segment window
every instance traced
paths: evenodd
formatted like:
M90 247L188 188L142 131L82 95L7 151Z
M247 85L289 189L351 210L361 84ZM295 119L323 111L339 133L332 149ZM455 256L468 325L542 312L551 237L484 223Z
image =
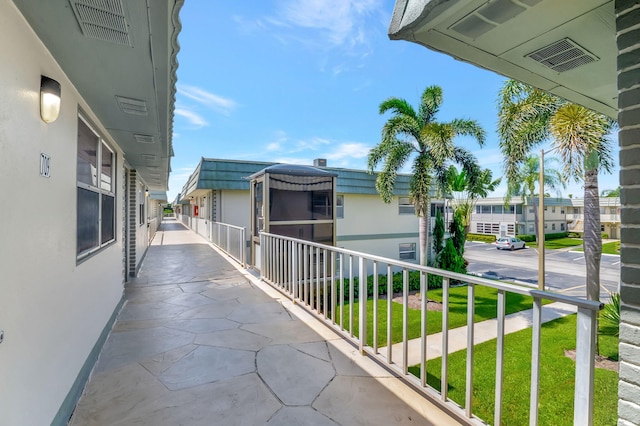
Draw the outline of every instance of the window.
M416 243L400 243L399 246L399 259L402 260L416 260Z
M344 195L337 195L336 198L336 218L340 218L338 219L344 218Z
M561 207L560 212L563 216L565 213L565 207Z
M544 208L545 213L548 209L548 206L545 205Z
M399 209L398 213L401 214L415 214L415 207L411 202L409 197L399 197L398 201L399 205Z
M552 208L552 213L556 213L556 208L554 205Z
M528 232L533 233L534 231L534 226L533 224L529 224L528 228Z
M601 232L605 232L605 225L602 225L601 223Z
M495 214L502 214L504 213L504 209L502 205L496 205L492 206L492 213Z
M491 206L489 205L484 205L482 206L481 207L481 213L484 214L491 214Z
M560 230L563 231L565 230L565 225L566 224L562 223L560 225Z
M523 206L519 204L519 205L516 206L516 214L522 214L523 212Z
M529 207L528 213L529 212L531 214L535 213L534 212L534 208L533 207Z
M573 214L580 214L580 208L576 207L574 207L573 210Z
M545 222L544 227L545 230L548 229L548 224L546 223Z
M77 248L76 253L79 259L97 250L115 239L115 186L114 182L115 156L107 144L78 116L77 145Z
M139 219L138 223L140 226L144 225L145 221L145 195L144 189L142 185L139 186L138 195L138 206L139 204L138 211L138 219Z
M554 222L552 225L552 229L551 227L552 230L556 230L556 225Z

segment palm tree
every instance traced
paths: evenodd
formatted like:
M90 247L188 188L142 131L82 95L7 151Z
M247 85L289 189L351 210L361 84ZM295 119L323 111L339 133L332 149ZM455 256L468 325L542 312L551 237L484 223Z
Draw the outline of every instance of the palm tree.
M420 259L422 265L427 265L427 247L428 223L432 193L432 184L435 184L436 193L441 195L445 194L447 170L452 162L460 165L469 175L474 185L479 169L476 158L470 151L454 144L454 138L460 135L473 136L482 147L485 140L485 132L475 120L455 119L449 122L434 121L443 100L442 89L437 86L429 86L424 91L417 111L404 99L392 97L382 102L378 108L381 115L391 110L393 114L383 127L381 142L370 150L368 157L368 167L371 174L381 162L382 168L376 179L376 188L385 203L391 202L398 172L411 160L411 173L409 193L419 219Z
M562 158L565 174L576 181L583 179L584 183L584 223L583 242L586 264L587 299L599 301L600 285L600 264L602 252L602 243L599 198L598 181L598 168L601 166L607 170L612 169L612 159L609 145L605 137L613 127L614 123L611 119L579 105L566 103L562 105L550 119L549 128L554 140L554 146Z
M534 147L551 138L553 147L561 156L564 175L577 181L584 179L585 222L584 243L586 266L587 298L594 300L599 300L599 275L601 252L601 244L598 187L597 177L599 167L610 173L612 166L611 149L606 137L616 123L606 117L581 106L569 103L555 96L513 80L508 80L500 91L499 104L499 123L500 145L505 157L505 171L509 184L516 182L518 169L529 153Z
M475 180L475 184L471 184L471 179L464 169L458 172L458 170L453 164L449 169L447 175L448 194L451 198L451 203L454 213L459 214L464 228L464 232L465 238L468 233L471 220L471 216L478 199L487 197L489 193L493 192L501 182L501 178L492 181L492 172L488 169L481 170Z
M620 191L621 187L619 185L616 189L610 190L612 189L602 190L599 196L609 198L616 197L620 197Z
M507 197L506 196L507 204L512 196L519 196L533 200L533 205L536 242L538 242L538 223L539 219L537 206L539 201L540 196L545 196L543 187L536 195L535 187L539 183L540 165L540 161L538 156L528 156L517 171L514 181L509 183ZM555 191L559 191L560 187L565 188L565 181L560 172L551 166L555 159L551 158L545 158L544 162L543 177L545 187L549 187Z

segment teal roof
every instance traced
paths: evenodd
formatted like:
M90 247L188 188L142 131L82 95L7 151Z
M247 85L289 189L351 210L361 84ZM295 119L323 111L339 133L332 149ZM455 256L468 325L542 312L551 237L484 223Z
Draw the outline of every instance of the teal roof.
M188 194L193 191L199 189L226 190L249 190L249 176L277 163L249 161L214 159L203 158L183 189L183 194ZM337 193L350 194L364 194L377 195L375 184L376 175L362 170L356 170L326 167L318 167L319 168L337 174ZM408 195L410 175L401 174L397 178L394 195Z

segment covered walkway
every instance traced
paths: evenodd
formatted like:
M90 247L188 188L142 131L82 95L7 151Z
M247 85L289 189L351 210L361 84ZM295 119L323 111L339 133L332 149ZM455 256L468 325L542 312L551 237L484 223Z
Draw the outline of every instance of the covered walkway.
M139 276L126 286L126 302L103 349L70 423L74 425L330 425L441 425L458 424L449 416L373 361L360 355L354 347L279 293L228 261L203 239L174 220L165 220L150 247Z

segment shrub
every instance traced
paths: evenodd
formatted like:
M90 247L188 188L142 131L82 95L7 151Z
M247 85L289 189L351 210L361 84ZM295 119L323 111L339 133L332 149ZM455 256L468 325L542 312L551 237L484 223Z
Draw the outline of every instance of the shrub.
M525 242L535 242L536 240L536 236L531 234L520 234L522 235L517 235L515 236Z
M568 232L567 235L570 238L582 238L582 233L578 232Z
M420 291L420 272L416 271L409 271L408 284L409 291ZM392 281L392 289L393 293L399 293L403 291L403 272L397 272L393 274ZM427 289L434 289L442 287L442 276L428 274ZM379 295L387 294L388 283L387 282L387 274L380 274L378 277L378 285ZM367 297L373 297L373 275L369 275L367 278ZM345 278L343 282L344 288L345 301L347 301L349 297L349 280ZM359 281L358 277L354 277L354 298L357 299L359 295Z
M494 235L478 234L474 234L470 233L468 234L467 235L467 240L470 241L476 241L492 243L495 242L496 238Z
M561 232L557 233L545 233L545 240L551 240L556 239L565 238L568 236L568 232Z
M600 236L604 239L609 239L609 234L607 233L602 233L602 236Z
M600 330L602 334L605 334L619 336L620 313L620 293L613 293L611 296L611 301L603 306L604 307L600 314Z

